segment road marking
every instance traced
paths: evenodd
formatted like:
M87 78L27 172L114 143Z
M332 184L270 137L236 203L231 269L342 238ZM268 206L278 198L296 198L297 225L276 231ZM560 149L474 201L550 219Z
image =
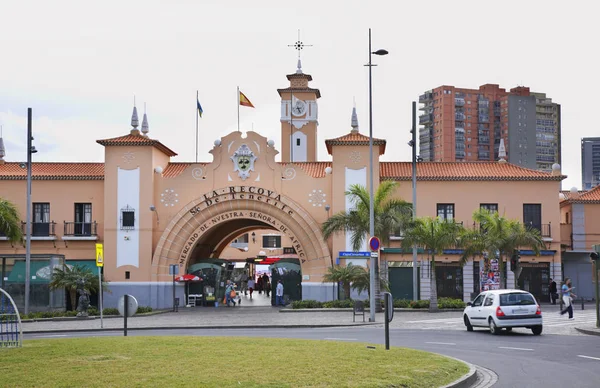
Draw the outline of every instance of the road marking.
M534 351L534 349L525 348L509 347L499 347L497 348L512 350L517 350L530 351Z
M330 337L328 338L324 338L324 340L328 340L345 341L357 341L357 339L347 338L338 338Z
M430 344L447 345L456 345L455 343L451 343L439 342L426 342L424 343Z
M596 360L600 361L600 358L588 356L582 355L578 355L578 357L590 359Z
M60 337L67 337L67 335L58 334L56 335L41 335L35 337L37 338L43 338Z

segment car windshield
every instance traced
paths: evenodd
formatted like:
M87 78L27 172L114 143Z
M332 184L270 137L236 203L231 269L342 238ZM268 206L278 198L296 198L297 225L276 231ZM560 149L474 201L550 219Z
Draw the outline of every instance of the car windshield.
M506 294L500 294L500 305L503 306L526 305L532 305L536 304L535 300L531 294L525 293L510 293Z

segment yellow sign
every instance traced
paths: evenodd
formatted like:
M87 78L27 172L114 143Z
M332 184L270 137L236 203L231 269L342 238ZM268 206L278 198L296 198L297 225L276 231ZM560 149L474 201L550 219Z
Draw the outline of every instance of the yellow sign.
M103 261L104 263L103 256L103 244L101 243L97 243L96 246L96 263L97 267L103 267Z

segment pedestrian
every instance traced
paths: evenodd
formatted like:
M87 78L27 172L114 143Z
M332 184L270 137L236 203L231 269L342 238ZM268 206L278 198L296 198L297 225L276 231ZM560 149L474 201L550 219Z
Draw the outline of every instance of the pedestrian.
M573 313L573 307L572 305L573 297L578 297L571 291L576 287L572 287L572 283L570 278L566 278L564 283L561 289L562 299L566 307L560 313L561 316L568 312L570 320L574 320Z
M248 289L250 297L250 299L252 299L253 291L254 291L255 283L252 277L248 279Z
M549 291L550 295L550 300L553 305L555 305L558 297L557 290L557 285L555 281L551 278L550 279Z
M275 305L278 306L278 305L285 306L283 298L284 292L284 287L280 279L278 282L276 289L276 301Z
M265 291L267 297L270 297L271 286L269 277L266 272L262 277L262 280L263 288Z
M230 302L232 302L234 307L236 306L236 303L233 297L232 298L232 293L235 293L234 287L232 282L228 279L227 282L225 290L225 296L226 304L229 308Z
M262 295L263 287L263 280L262 276L259 275L257 278L257 282L256 283L257 289L260 295L261 293Z
M243 291L245 296L247 295L248 281L249 278L247 273L245 272L244 272L241 277L241 291Z

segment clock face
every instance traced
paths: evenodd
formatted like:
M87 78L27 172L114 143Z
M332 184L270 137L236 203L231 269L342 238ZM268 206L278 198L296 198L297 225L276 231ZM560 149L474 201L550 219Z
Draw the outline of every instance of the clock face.
M307 107L305 102L301 100L296 100L292 108L292 114L295 116L300 116L305 114L306 112L306 107Z

